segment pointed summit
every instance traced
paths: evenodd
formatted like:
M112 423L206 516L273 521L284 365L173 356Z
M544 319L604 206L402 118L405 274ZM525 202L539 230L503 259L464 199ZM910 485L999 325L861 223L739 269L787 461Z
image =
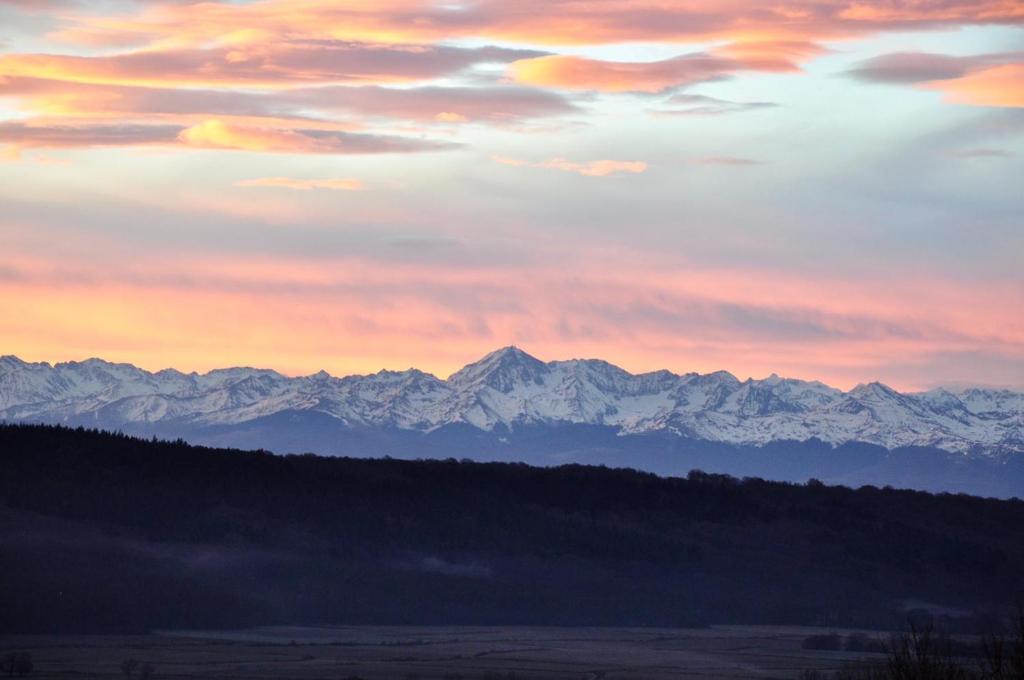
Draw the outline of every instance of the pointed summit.
M872 398L876 399L895 398L899 398L902 396L890 387L878 381L873 381L866 384L862 383L858 384L848 392L848 395L859 399Z
M462 368L449 378L449 383L460 388L489 386L496 390L506 393L512 390L517 385L525 383L541 383L544 374L548 373L548 365L515 346L508 346L489 353L481 359Z
M506 367L520 365L526 365L545 366L543 362L514 345L510 345L493 351L489 353L477 361L466 366L462 370L472 367Z

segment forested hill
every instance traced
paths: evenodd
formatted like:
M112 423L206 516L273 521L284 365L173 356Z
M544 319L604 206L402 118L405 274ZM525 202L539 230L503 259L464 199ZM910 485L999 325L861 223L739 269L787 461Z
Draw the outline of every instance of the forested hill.
M38 426L0 426L0 631L77 630L83 631L317 623L487 623L683 625L711 622L815 623L888 626L905 616L906 602L931 603L966 614L1010 603L1020 592L1024 567L1024 502L884 489L796 485L699 474L669 479L635 471L577 466L538 468L514 464L326 458L211 449L83 430Z

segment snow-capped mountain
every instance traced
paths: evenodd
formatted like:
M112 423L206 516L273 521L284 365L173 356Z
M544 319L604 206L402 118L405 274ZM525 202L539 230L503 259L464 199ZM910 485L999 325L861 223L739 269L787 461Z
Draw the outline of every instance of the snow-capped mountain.
M621 436L657 433L704 441L757 446L780 441L864 442L892 449L915 445L972 454L1024 452L1024 394L1006 390L973 389L903 394L877 382L858 386L847 392L818 383L777 377L741 381L727 372L677 375L665 370L635 375L601 360L541 361L512 346L491 353L443 380L417 370L338 378L322 372L304 377L288 377L271 370L234 368L187 374L170 369L152 373L127 364L115 364L97 359L54 364L24 362L13 356L0 357L0 420L82 424L111 428L159 426L162 433L242 425L275 415L302 413L328 418L351 431L382 429L428 433L451 425L488 433L505 433L529 426L576 424L609 427Z

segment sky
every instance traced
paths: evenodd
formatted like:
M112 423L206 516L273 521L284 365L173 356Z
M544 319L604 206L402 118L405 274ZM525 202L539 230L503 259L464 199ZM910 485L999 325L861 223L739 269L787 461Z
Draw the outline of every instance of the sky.
M323 369L336 375L415 367L444 376L493 349L514 344L543 359L603 358L634 372L661 369L817 379L845 389L875 379L905 390L968 385L1024 386L1024 4L1016 0L211 0L0 0L0 353L51 362L93 357L189 371L248 364L299 376Z

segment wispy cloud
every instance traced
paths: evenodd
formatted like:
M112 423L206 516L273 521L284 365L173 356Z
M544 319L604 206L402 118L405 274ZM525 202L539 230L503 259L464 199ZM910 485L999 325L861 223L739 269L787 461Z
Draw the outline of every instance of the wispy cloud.
M778 105L772 102L762 101L734 101L698 94L680 93L672 96L661 103L661 107L650 111L656 115L711 116L774 108Z
M379 135L336 131L292 129L282 130L230 124L216 119L211 119L185 129L178 134L177 139L185 145L200 148L227 149L250 151L296 153L345 154L403 153L423 151L436 151L457 148L456 143L408 138L390 135Z
M348 130L382 124L396 132L408 123L439 127L479 123L525 130L548 130L535 120L581 112L569 92L656 93L748 73L798 72L803 64L825 53L822 42L900 28L907 30L971 24L1024 24L1024 10L1012 0L928 0L895 6L882 0L827 0L810 11L800 2L661 3L613 1L594 5L567 0L526 0L513 11L504 0L482 0L457 9L413 0L343 3L321 0L241 2L213 1L200 3L126 3L101 10L63 12L58 29L45 36L51 43L75 43L74 51L7 52L0 56L0 95L53 127L67 124L84 141L89 120L112 119L123 128L161 123L189 129L180 139L203 148L268 150L303 147L307 152L348 153L354 144L303 140L311 129ZM990 106L1020 106L1024 73L1019 54L960 57L908 53L882 56L858 66L851 75L882 82L906 82L941 89L949 101ZM548 45L706 41L716 47L654 61L605 60L555 52ZM721 115L770 107L772 102L729 100L683 93L652 112L661 115ZM271 128L277 143L248 134L212 134L208 118L230 127ZM100 122L93 132L96 146L115 129ZM20 2L13 11L39 12L39 3ZM509 81L530 87L494 84L503 66ZM474 47L451 44L461 36L484 43ZM517 49L491 45L487 41L534 45ZM404 148L414 152L426 145L409 143Z
M982 148L976 148L972 149L966 149L953 151L948 154L952 156L961 159L993 159L1010 158L1013 154L1005 150L1000 149Z
M16 148L88 148L93 147L163 145L175 143L182 127L171 125L155 125L108 123L95 125L61 124L28 121L0 123L0 144L6 144Z
M447 123L478 122L503 124L571 113L580 110L575 105L559 94L538 89L509 86L444 87L436 86L393 88L374 86L356 87L320 87L293 91L281 99L284 103L322 111L341 111L364 116L377 116L401 120L436 121Z
M525 84L574 90L586 90L606 92L636 92L655 93L678 87L720 79L744 71L789 71L798 68L788 57L766 58L762 55L752 56L746 54L732 55L699 52L653 62L630 62L597 60L574 56L557 55L545 56L516 61L508 67L510 79Z
M450 75L474 65L485 63L506 63L544 54L534 50L515 50L495 47L463 48L445 46L374 43L307 39L276 41L208 48L150 49L110 55L82 56L37 53L0 55L0 75L48 78L80 83L158 87L190 87L233 86L281 88L312 84L420 81Z
M603 177L616 174L637 174L646 172L648 165L641 161L629 161L604 159L582 162L571 161L567 159L558 157L536 162L504 156L491 156L492 160L497 163L517 167L527 166L537 168L551 169L578 174L590 177Z
M500 155L492 155L491 160L500 164L516 167L531 165L531 162L526 160Z
M915 52L902 52L881 55L864 61L846 73L850 76L864 81L899 84L915 84L924 82L959 78L976 68L982 68L991 63L987 57L961 57L939 54Z
M744 157L726 156L709 156L693 159L691 162L698 165L719 166L754 166L764 164L764 161Z
M948 101L961 104L998 107L1024 107L1024 52L1001 53L961 56L916 52L904 52L881 55L867 60L847 72L850 76L866 81L889 84L913 85L942 92Z
M178 141L189 147L265 152L341 154L363 154L442 150L453 147L447 143L378 135L317 130L285 130L236 125L216 119L211 119L182 130L177 136Z
M208 119L191 126L100 123L53 124L43 121L0 123L0 144L18 149L31 148L87 148L133 146L161 146L274 153L363 155L370 154L440 151L457 148L456 143L396 136L313 129L281 129L238 124L217 119Z

